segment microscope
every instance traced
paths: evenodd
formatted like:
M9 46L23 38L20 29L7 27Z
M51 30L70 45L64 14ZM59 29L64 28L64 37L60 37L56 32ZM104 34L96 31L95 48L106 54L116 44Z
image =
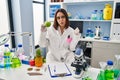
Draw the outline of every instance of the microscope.
M72 62L71 66L74 67L75 67L75 72L76 78L80 78L82 76L83 72L87 70L88 66L88 64L85 58L84 52L86 48L86 42L79 41L77 46L76 47L75 54L75 58L74 56L75 60L76 61Z
M99 40L100 38L100 25L98 28L96 25L95 30L96 30L94 39L95 39Z

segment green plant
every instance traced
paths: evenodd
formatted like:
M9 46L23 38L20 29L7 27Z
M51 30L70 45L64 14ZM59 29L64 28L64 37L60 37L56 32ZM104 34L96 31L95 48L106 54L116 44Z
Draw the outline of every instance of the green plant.
M39 49L37 49L36 52L36 57L42 56L41 55L42 51Z

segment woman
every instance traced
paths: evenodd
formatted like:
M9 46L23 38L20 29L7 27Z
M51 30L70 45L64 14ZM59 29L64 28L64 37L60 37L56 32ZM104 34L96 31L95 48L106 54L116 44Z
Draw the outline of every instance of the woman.
M63 9L58 9L55 14L55 16L53 26L50 27L46 29L46 28L43 24L41 27L40 42L40 46L43 47L48 47L48 52L46 58L46 62L50 63L53 62L68 62L66 63L71 62L69 63L73 62L74 58L74 54L73 51L74 51L77 44L80 38L79 30L78 28L75 30L72 29L69 25L69 21L67 12Z

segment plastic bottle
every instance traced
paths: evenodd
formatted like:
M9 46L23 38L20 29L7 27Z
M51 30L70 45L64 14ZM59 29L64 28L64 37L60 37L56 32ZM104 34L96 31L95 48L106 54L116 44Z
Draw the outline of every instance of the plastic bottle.
M87 28L86 33L86 37L90 37L91 32L92 32L91 28Z
M99 10L101 11L98 11L98 14L97 19L99 20L103 20L103 10Z
M109 61L111 60L107 61L107 64L105 72L105 80L114 80L114 76L113 65L113 61Z
M24 48L23 50L22 44L18 44L17 55L20 60L26 59L25 58L25 54L24 56L25 52L24 54Z
M3 58L3 51L0 51L0 64L2 62Z
M116 79L119 74L119 78L120 76L120 54L116 54L115 56L114 65L114 75Z
M9 44L5 44L4 47L5 47L4 50L4 56L10 56L10 53Z
M92 13L91 18L92 20L96 20L97 18L97 10L94 10Z
M5 44L4 47L5 45L4 54L4 67L6 68L10 68L11 62L10 56L11 52L10 54L9 44Z
M3 59L4 52L2 51L0 51L0 70L4 68L4 57Z
M112 18L112 9L110 4L106 4L104 9L103 12L103 16L104 20L111 20Z

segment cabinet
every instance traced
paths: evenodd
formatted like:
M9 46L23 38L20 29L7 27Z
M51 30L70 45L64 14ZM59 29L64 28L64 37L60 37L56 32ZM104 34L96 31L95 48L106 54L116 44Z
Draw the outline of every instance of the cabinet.
M99 11L104 9L106 3L112 4L111 5L113 9L114 5L114 0L88 0L86 1L82 0L78 0L80 1L76 0L78 1L76 3L75 1L69 2L60 2L50 3L49 6L54 5L60 5L60 8L62 8L66 9L69 14L71 14L71 16L69 20L72 21L78 21L82 23L83 23L80 29L84 29L82 31L82 35L85 36L86 36L86 30L89 28L91 28L94 34L95 32L95 26L99 26L98 27L100 26L101 30L100 28L101 32L101 37L105 36L108 35L106 36L111 36L111 31L112 27L111 26L112 20L105 20L91 19L92 14L94 10L97 10L98 11L96 15L98 15L98 13ZM53 17L48 16L50 17L47 19L53 21ZM51 6L49 10L51 16L52 11L51 13ZM53 12L55 11L54 9Z
M113 17L111 27L112 25L111 32L111 38L114 40L120 40L120 0L115 0L114 3L114 8L113 6L114 10L113 13Z
M91 65L92 67L96 67L96 68L100 67L99 64L100 61L114 60L115 58L115 56L114 58L115 54L120 54L120 43L111 43L107 42L109 43L103 42L93 42L92 52L91 57Z

